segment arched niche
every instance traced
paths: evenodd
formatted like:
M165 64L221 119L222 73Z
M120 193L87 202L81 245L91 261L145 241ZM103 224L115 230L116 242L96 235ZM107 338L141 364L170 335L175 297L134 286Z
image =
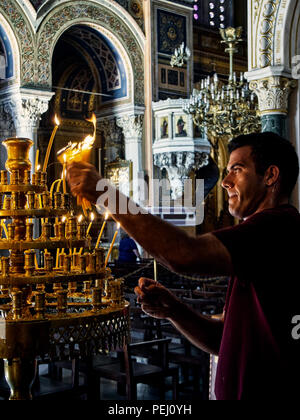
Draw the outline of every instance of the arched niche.
M124 58L124 62L127 63L128 80L132 83L131 89L132 95L132 103L136 105L144 105L144 58L143 51L145 40L144 36L137 24L127 13L122 7L115 3L104 0L99 0L96 2L86 2L74 1L59 5L54 6L47 14L42 21L38 30L37 39L37 84L44 87L51 88L52 84L52 58L55 46L63 33L73 26L78 24L89 26L97 30L110 39Z

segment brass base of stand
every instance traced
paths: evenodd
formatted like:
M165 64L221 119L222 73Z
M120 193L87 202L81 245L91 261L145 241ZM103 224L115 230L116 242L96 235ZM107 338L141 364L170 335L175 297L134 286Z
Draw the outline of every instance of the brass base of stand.
M9 400L32 400L31 388L36 375L37 369L37 364L36 360L26 360L18 358L17 359L7 360L4 361L5 377L8 384L11 392Z

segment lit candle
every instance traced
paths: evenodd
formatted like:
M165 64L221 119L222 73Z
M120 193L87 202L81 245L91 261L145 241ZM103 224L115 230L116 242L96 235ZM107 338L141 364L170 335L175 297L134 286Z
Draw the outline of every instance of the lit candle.
M46 172L50 155L53 143L55 136L60 124L60 122L55 114L55 124L56 124L52 133L50 140L48 144L46 155L44 162L43 168L43 172Z
M119 232L120 226L119 222L117 225L117 229L114 235L110 248L105 261L105 268L106 268L111 254L113 249L113 247L115 243L117 236Z
M67 193L66 184L66 168L67 164L66 159L67 159L66 154L64 154L63 159L64 159L63 170L63 193L65 194Z
M110 213L106 213L105 215L105 219L100 232L99 234L95 248L98 248L103 234L105 226L106 226L107 221L109 214Z

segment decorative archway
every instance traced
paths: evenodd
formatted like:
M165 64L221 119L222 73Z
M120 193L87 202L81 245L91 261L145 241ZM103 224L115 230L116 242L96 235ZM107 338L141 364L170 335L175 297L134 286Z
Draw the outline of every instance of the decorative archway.
M0 3L0 22L3 26L11 42L14 49L14 69L15 75L21 86L33 85L34 77L35 47L35 39L33 29L26 17L15 0L2 0Z
M292 58L299 49L297 46L297 39L300 33L297 29L299 26L300 8L300 4L299 0L248 0L249 21L248 30L249 40L248 44L249 48L249 71L253 71L270 67L277 67L277 71L281 71L282 74L287 74L291 72Z
M36 85L40 87L51 88L52 80L51 66L53 51L58 40L65 31L78 23L92 26L100 31L105 32L106 36L110 35L111 39L118 43L129 58L133 75L133 96L132 100L135 105L144 105L144 60L143 49L145 41L144 35L134 20L129 18L124 9L116 3L109 2L106 0L99 0L96 2L86 2L74 1L55 6L45 17L38 30L37 37Z

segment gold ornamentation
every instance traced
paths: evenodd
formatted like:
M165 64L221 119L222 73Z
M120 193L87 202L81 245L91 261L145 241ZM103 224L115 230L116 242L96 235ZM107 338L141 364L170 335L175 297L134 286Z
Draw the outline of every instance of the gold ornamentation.
M109 268L105 269L104 250L91 251L91 240L85 236L85 223L82 218L75 217L66 193L62 199L51 202L43 174L36 172L31 184L28 172L32 165L28 157L33 141L14 138L4 142L8 152L7 168L10 172L10 183L6 171L1 171L0 193L6 197L0 208L0 219L13 220L8 225L6 237L0 238L0 249L9 250L10 256L1 259L0 285L1 324L0 343L0 358L5 359L6 376L11 390L10 400L31 399L30 389L34 375L35 358L47 356L59 358L72 357L75 347L79 349L81 357L111 350L128 343L129 333L129 305L124 299L122 283L114 282ZM38 238L33 238L33 226L32 219L34 218L46 218L42 223L42 235ZM105 279L107 286L107 294L103 296L99 293L99 286ZM39 249L44 251L44 263L38 264L36 253ZM58 249L62 249L54 265L54 258L50 251L54 252ZM82 248L90 251L81 256L74 250ZM54 228L55 236L51 237L51 221L55 222Z

